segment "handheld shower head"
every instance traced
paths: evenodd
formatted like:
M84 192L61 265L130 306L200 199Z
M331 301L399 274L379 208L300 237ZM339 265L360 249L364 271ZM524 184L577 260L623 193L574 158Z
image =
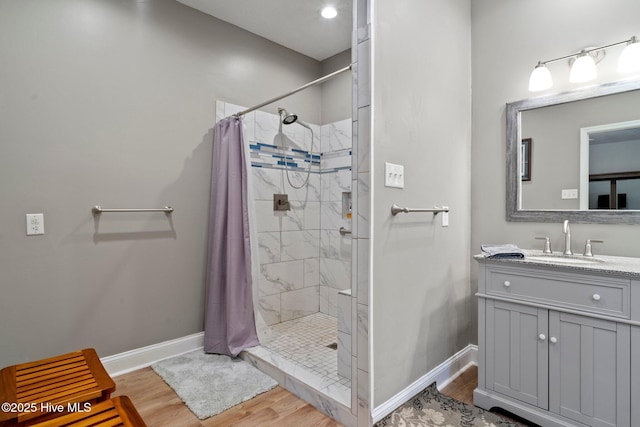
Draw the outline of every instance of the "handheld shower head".
M278 108L278 112L280 116L281 122L286 125L292 124L297 121L298 117L297 115L293 113L289 113L286 109L282 108Z
M284 108L278 107L277 111L280 117L279 127L280 147L282 150L282 155L285 156L285 146L283 142L283 125L288 125L296 123L308 129L311 133L311 143L309 153L313 152L314 132L310 126L303 122L298 120L298 116L296 114L290 113ZM288 183L295 189L301 189L308 183L313 162L305 157L304 161L308 163L308 167L306 177L303 184L299 186L292 183L289 176L289 170L287 166L289 162L285 162L285 170ZM305 155L309 157L309 154Z

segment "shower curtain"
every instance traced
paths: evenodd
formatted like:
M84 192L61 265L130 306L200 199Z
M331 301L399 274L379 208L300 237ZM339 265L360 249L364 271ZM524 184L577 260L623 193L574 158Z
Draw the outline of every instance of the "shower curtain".
M215 126L214 137L209 229L209 248L206 281L206 299L204 349L207 353L225 354L234 357L246 348L258 345L254 316L252 292L251 256L247 186L247 172L241 118L229 117L219 121Z

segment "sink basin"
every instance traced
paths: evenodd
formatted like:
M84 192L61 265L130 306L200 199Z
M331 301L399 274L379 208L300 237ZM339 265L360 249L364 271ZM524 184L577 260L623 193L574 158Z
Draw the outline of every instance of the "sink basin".
M556 264L581 265L599 263L604 262L596 258L592 258L580 256L570 255L555 255L551 254L549 255L544 255L526 256L525 259L535 261Z

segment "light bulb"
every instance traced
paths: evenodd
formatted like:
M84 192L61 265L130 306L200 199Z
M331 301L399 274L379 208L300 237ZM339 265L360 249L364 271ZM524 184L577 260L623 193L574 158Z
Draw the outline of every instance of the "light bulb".
M621 54L618 64L618 71L624 73L635 72L640 71L640 42L638 42L635 36L631 38L631 42L627 45Z
M552 78L550 73L548 69L545 64L539 62L536 66L531 74L529 84L529 91L535 92L540 91L547 89L552 86Z
M329 6L322 9L321 14L322 17L328 19L332 19L336 17L337 15L337 11L334 7Z
M596 78L597 74L595 63L593 57L586 53L581 53L577 58L571 67L569 80L573 83L579 83L586 82L592 80Z

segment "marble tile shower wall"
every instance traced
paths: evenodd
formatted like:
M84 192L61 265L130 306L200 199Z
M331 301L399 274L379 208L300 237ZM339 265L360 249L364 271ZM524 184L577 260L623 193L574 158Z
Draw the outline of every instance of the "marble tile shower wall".
M338 230L342 227L351 231L351 219L346 217L343 211L343 193L351 193L351 155L346 156L341 154L352 151L352 119L345 120L322 126L322 139L321 182L322 186L321 199L320 271L320 312L337 317L337 296L339 291L351 288L351 234L342 236Z
M309 124L314 134L312 148L311 131L297 125L283 126L283 136L280 140L278 115L257 111L243 117L245 145L263 144L289 147L310 152L314 155L323 153L319 168L313 165L308 184L298 190L289 184L284 170L271 167L251 167L249 177L252 181L259 250L260 276L257 284L261 314L268 326L319 312L337 316L337 291L351 287L351 235L340 236L339 227L351 228L350 221L342 216L342 193L351 191L351 118L323 126ZM273 194L288 194L291 210L280 212L273 211ZM218 102L216 106L217 119L228 116L245 108L228 103ZM306 172L290 171L288 176L295 186L300 186L306 178ZM254 148L251 155L256 165L265 163L266 156Z

